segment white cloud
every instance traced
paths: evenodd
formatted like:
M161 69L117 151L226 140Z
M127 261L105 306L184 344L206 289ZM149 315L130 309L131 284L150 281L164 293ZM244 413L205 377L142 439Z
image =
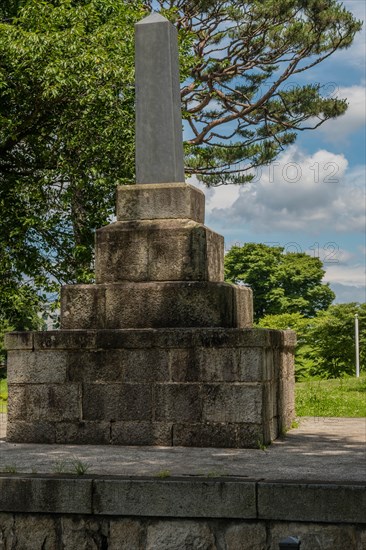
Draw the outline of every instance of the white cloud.
M365 167L348 170L348 160L342 155L338 155L325 150L319 150L313 155L307 155L295 145L281 155L275 163L262 169L257 175L256 180L232 191L231 186L208 190L208 211L212 222L218 222L222 225L244 224L253 231L304 231L311 235L332 231L336 233L358 231L363 231L365 227Z
M360 287L340 284L338 283L331 283L331 289L336 293L335 303L344 303L357 302L364 303L366 300L366 287L358 286Z
M348 265L334 264L332 265L328 265L324 279L325 282L335 283L344 285L349 286L360 287L364 287L366 282L365 269L365 265L358 264L354 265Z
M334 97L348 100L348 108L345 114L335 119L330 120L324 123L319 129L325 136L327 140L333 143L344 143L350 134L364 126L366 122L366 93L364 85L355 85L348 87L342 87L336 90Z

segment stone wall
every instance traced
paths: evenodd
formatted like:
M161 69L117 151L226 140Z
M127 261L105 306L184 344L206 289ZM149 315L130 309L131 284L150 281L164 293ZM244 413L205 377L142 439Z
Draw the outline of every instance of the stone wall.
M366 550L366 527L354 524L350 525L311 523L256 521L179 520L120 518L76 516L13 514L0 513L0 549L5 550L11 549L24 550L184 550L278 550L280 541L290 535L297 535L301 541L301 550Z
M294 396L293 357L294 335L291 331L202 329L167 330L63 331L7 335L9 365L9 418L7 440L15 442L61 443L219 447L256 447L268 443L290 427L294 412Z
M279 541L289 536L298 536L301 541L301 550L366 550L365 484L325 484L293 482L247 481L236 478L175 478L165 480L154 478L89 477L0 475L0 550L227 550L278 550Z

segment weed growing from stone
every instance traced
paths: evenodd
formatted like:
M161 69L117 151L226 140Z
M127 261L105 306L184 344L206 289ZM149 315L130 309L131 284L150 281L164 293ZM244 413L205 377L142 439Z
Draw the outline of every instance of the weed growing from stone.
M84 462L79 459L75 458L72 462L73 468L76 474L80 476L86 474L90 467L90 466L88 463Z
M17 467L14 465L6 465L3 470L4 473L16 474L17 472Z
M157 477L162 479L165 478L170 477L171 475L171 474L170 470L163 470L157 473Z

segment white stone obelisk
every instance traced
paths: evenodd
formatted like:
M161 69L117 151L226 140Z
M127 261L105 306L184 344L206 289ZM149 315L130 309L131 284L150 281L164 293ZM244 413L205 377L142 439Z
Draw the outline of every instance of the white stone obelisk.
M169 183L184 182L184 163L179 68L177 29L165 18L158 14L154 13L136 24L135 32L136 106L136 184L157 183Z

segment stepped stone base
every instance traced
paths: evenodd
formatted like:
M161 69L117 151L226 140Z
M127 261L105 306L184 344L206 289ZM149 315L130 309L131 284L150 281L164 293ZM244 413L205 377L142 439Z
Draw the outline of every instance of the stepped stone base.
M60 331L39 333L13 333L7 336L6 343L9 353L9 406L7 435L8 441L19 442L222 447L256 447L267 444L290 426L294 413L293 386L293 360L294 334L290 331L272 331L261 329L202 329Z
M251 327L253 317L252 292L249 288L236 286L225 283L195 282L172 282L121 283L90 285L67 285L62 288L61 299L62 314L60 326L64 329L85 329L102 328L111 329L181 327L219 327L238 328Z

